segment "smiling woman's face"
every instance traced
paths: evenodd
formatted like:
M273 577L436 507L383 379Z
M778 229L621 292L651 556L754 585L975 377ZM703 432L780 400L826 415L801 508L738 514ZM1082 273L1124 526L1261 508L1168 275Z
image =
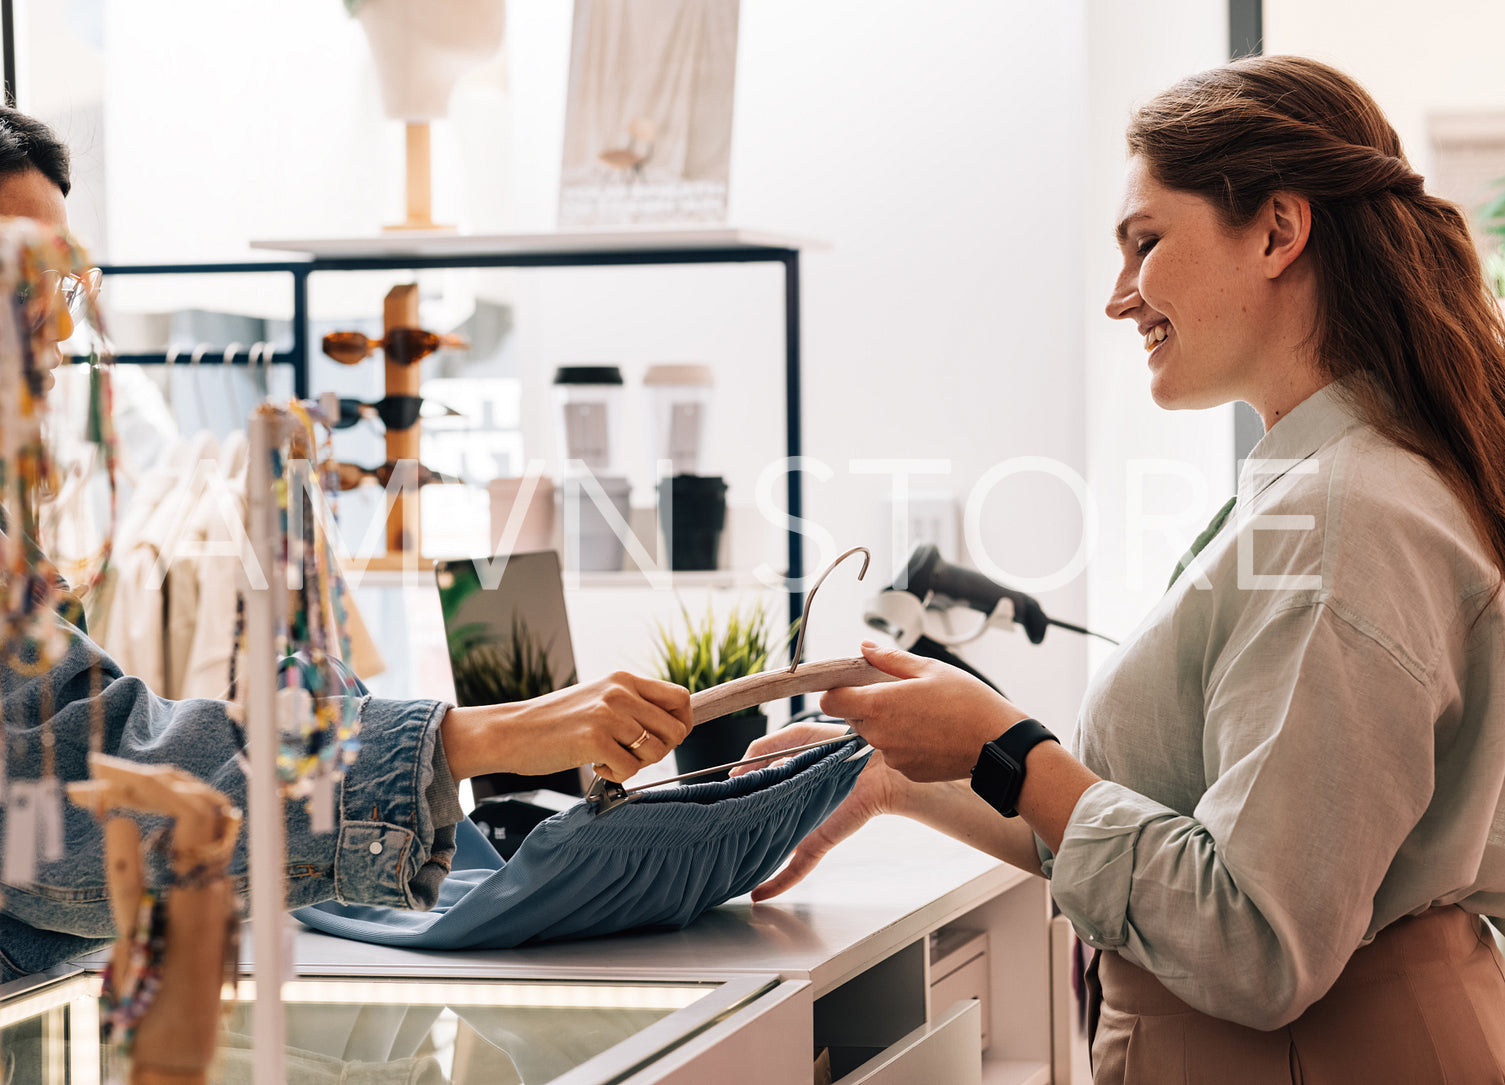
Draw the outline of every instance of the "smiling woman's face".
M1152 395L1158 405L1170 409L1203 408L1251 396L1260 371L1259 356L1269 334L1263 302L1269 282L1257 263L1264 242L1257 228L1229 233L1212 204L1201 196L1166 187L1155 178L1143 158L1130 159L1118 235L1123 265L1105 311L1111 318L1134 320L1148 350Z
M39 170L31 168L0 178L0 216L30 218L61 231L67 231L67 216L63 192ZM46 348L38 359L44 369L43 391L50 389L54 384L53 371L63 361L57 338L49 338ZM64 338L71 333L71 321L67 318L61 292L54 290L45 303L56 308L55 319L47 321L46 328Z

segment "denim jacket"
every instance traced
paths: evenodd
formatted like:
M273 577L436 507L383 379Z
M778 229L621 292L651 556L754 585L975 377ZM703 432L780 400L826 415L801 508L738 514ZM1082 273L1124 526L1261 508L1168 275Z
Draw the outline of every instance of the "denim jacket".
M438 738L438 725L449 706L441 702L386 700L362 696L359 752L339 788L335 832L314 834L301 800L286 804L287 902L295 908L329 899L413 909L431 909L452 859L459 806ZM9 780L40 777L47 731L43 713L50 701L56 772L63 782L85 779L92 732L102 729L102 751L132 761L173 765L202 778L245 810L247 785L237 758L239 743L223 702L203 699L172 702L156 696L141 680L125 675L98 646L61 618L57 620L76 639L60 663L37 675L27 648L0 661L0 709L3 713ZM37 864L35 885L0 885L0 983L34 972L104 945L115 934L105 876L102 826L86 809L64 804L65 853L61 861ZM241 895L246 890L247 842L243 828L230 869ZM161 885L169 868L165 856L150 855L145 876ZM139 816L144 836L163 820ZM4 847L4 804L0 802L0 847ZM91 672L97 668L99 694L91 694Z

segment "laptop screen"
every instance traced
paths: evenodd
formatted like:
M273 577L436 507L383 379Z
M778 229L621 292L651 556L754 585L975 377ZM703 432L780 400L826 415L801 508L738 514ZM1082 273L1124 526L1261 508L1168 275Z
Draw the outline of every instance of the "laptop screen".
M558 554L551 550L495 557L489 575L483 576L485 563L463 558L436 562L435 570L457 703L462 707L506 703L533 698L577 682ZM524 777L506 773L476 779L472 784L476 797L542 788L580 795L579 772L571 770L542 777Z

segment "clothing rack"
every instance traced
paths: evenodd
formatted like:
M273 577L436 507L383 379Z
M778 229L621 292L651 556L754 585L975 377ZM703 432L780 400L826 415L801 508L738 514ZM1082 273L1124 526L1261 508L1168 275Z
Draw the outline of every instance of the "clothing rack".
M256 365L279 364L293 366L295 396L303 400L309 396L308 362L308 275L315 269L313 261L251 261L195 264L101 265L104 276L189 274L200 275L257 273L291 275L293 288L292 346L284 352L270 351L254 361ZM118 364L175 364L174 358L165 352L117 353L112 359ZM241 364L237 357L250 367L254 359L244 351L226 363L223 348L207 350L190 364Z

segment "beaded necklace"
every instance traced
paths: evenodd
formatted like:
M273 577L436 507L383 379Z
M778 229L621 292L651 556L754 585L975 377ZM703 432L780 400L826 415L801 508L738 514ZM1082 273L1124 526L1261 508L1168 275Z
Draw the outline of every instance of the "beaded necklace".
M269 472L278 507L277 567L267 574L272 586L287 585L276 650L282 659L277 698L279 733L278 775L283 795L308 800L311 829L318 833L334 829L333 788L358 752L360 700L357 687L342 661L350 656L346 587L329 530L325 491L328 457L319 460L312 419L299 403L284 406L265 404L257 408L258 414L272 419L280 439L270 453ZM235 659L246 647L246 611L244 591L237 598L235 639L238 650L231 657L230 696L244 712Z
M19 676L40 679L40 776L10 779L10 732L0 720L0 800L6 807L4 857L0 878L10 885L28 885L34 880L37 862L63 859L63 799L56 773L52 714L54 690L50 671L77 638L82 605L40 548L37 506L39 497L57 490L58 474L42 430L46 411L47 359L59 337L63 310L57 287L64 276L83 274L90 265L85 253L66 235L28 219L0 219L0 653L0 663ZM91 293L85 297L91 372L88 438L97 446L107 475L109 510L105 542L83 590L96 588L107 569L116 511L116 443L111 418L109 369L101 355L107 343L101 316ZM91 716L90 749L103 747L103 705L96 695ZM91 693L97 693L103 679L97 672L90 675Z

